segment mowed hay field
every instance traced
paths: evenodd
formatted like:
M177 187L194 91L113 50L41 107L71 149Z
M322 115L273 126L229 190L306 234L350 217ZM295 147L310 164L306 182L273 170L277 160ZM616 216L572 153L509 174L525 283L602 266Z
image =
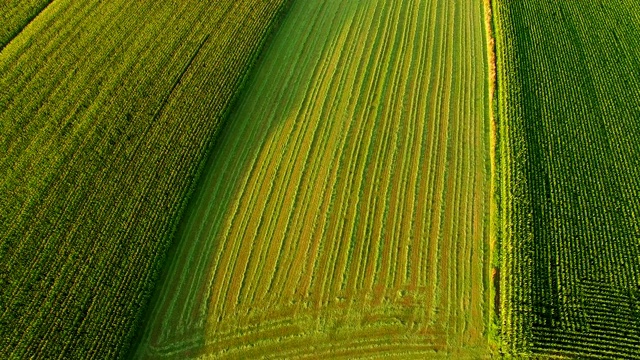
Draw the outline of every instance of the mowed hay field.
M4 1L0 11L0 359L108 359L124 356L153 285L186 198L225 113L284 1L225 0L221 1L75 1L59 0L49 3L33 1Z
M411 358L440 357L485 358L491 354L488 337L493 302L491 298L490 229L492 214L491 133L488 53L483 2L464 1L327 0L294 2L283 24L262 56L211 151L211 156L183 220L143 330L135 358L179 358L197 356L217 358Z
M640 356L640 144L640 16L640 3L628 0L594 1L512 1L494 0L499 78L500 158L501 168L502 258L502 338L504 352L521 357L543 358L550 357L630 359Z

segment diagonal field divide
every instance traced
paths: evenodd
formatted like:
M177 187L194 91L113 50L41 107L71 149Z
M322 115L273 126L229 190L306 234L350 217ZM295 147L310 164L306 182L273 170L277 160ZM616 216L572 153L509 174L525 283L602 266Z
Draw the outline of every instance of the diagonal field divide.
M47 8L51 4L53 0L4 0L0 5L0 51L19 34Z
M488 334L492 315L491 274L492 175L491 156L490 82L484 9L482 1L407 0L329 1L295 1L281 27L262 56L212 150L211 157L177 233L176 246L164 272L135 357L289 358L393 356L403 358L445 357L482 358L492 355Z

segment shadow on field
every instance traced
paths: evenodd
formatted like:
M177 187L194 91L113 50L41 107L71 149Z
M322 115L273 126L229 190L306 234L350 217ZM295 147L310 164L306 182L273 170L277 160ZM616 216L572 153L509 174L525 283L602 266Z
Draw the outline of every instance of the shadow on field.
M322 3L289 0L283 17L265 44L236 99L230 107L205 160L194 190L187 204L150 303L144 322L132 349L132 358L163 355L196 356L206 351L206 334L211 314L213 284L219 284L214 268L223 252L221 242L229 241L239 235L224 233L225 225L243 215L242 210L254 211L249 203L262 200L261 194L269 189L258 189L250 181L254 173L259 170L261 159L274 160L268 153L279 150L273 139L278 138L286 122L301 120L296 110L311 100L306 90L316 77L321 76L318 64L332 61L333 51L341 51L322 44L332 43L342 31L348 31L348 27L337 26L337 19L347 20L355 15L357 6L341 6L344 0L330 0ZM333 26L313 27L321 16ZM303 121L317 121L321 119L307 117ZM250 188L256 191L250 196L245 193ZM252 237L244 237L242 243L250 242Z

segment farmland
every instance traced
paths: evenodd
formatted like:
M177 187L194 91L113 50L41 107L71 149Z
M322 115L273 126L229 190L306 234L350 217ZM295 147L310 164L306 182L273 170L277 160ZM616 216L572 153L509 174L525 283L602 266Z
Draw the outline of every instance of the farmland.
M640 13L636 0L215 0L199 1L5 0L0 5L0 359L111 359L396 358L400 359L567 358L623 359L640 357Z
M21 32L52 0L4 0L0 5L0 50L11 40Z
M215 358L345 358L385 356L400 358L450 357L485 358L491 354L488 335L493 303L491 296L492 150L488 51L483 3L466 1L325 0L293 2L287 16L260 59L218 137L180 225L143 328L133 358L179 358L200 356Z
M500 227L502 270L501 318L503 351L519 357L636 358L640 352L640 151L638 120L640 116L640 4L629 0L595 1L494 1L498 67L498 111L500 122Z
M51 359L108 359L124 355L152 289L177 220L225 113L283 5L283 1L217 1L213 2L60 0L48 3L41 1L5 1L0 7L0 235L0 356L4 359L42 358Z

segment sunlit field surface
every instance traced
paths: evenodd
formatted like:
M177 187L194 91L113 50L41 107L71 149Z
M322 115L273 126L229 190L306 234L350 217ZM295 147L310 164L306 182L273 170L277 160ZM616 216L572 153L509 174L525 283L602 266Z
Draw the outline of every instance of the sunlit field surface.
M296 1L255 68L212 149L208 164L179 229L142 335L136 357L289 358L359 358L387 356L399 358L450 357L482 358L489 355L488 329L493 305L491 295L490 236L492 189L489 77L485 17L482 2L458 1L327 0L323 1Z

